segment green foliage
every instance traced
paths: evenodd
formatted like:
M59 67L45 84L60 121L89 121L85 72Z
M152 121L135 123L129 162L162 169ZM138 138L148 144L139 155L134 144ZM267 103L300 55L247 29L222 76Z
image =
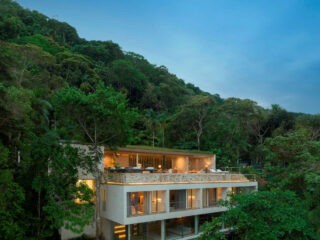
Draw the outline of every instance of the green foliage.
M79 43L81 40L78 35L75 29L68 24L64 22L60 22L54 19L51 19L41 14L36 11L31 11L23 8L15 2L10 0L0 0L0 39L5 40L24 36L28 36L36 34L40 34L52 37L56 41L62 45L66 45L67 46Z
M79 167L91 173L95 163L88 158L80 155L79 154L79 150L71 147L67 145L59 149L59 147L55 153L54 158L49 159L49 176L48 181L43 181L45 180L34 178L33 187L38 191L45 187L47 194L48 192L47 199L48 203L43 207L49 221L52 223L51 228L58 229L63 226L68 229L74 232L79 233L83 231L84 226L91 223L94 213L93 203L91 201L94 195L93 191L84 184L78 184L77 181ZM74 202L76 198L81 204ZM44 182L46 185L42 186Z
M172 116L171 122L169 128L170 133L171 137L170 141L173 146L177 143L183 143L179 145L182 147L187 142L189 146L187 145L189 149L196 148L200 151L201 138L204 133L207 129L205 128L206 124L207 118L214 105L214 100L211 96L205 95L197 95L190 98L189 102L182 106L176 114ZM184 134L188 132L188 135ZM187 131L189 129L192 131Z
M56 54L64 50L64 48L60 46L54 41L51 39L40 34L38 34L31 36L27 36L12 40L14 42L21 44L31 44L35 45L39 47L43 50L51 54Z
M30 142L30 148L24 150L22 156L24 160L21 164L21 179L31 179L23 184L28 195L32 197L33 201L29 207L27 216L31 223L29 230L28 235L37 235L38 238L44 238L51 235L55 229L59 229L63 226L75 232L81 232L86 224L90 223L93 217L94 209L91 200L93 196L93 192L86 186L77 184L78 178L78 169L79 167L89 172L91 172L95 163L77 149L67 145L60 145L58 137L56 133L50 131L40 137L35 136ZM77 198L82 204L76 203Z
M26 130L32 128L32 123L30 117L32 110L32 102L33 96L31 91L20 87L7 87L7 88L2 85L0 92L1 99L0 100L0 134L5 138L10 141L17 143L21 137L21 132Z
M92 216L91 193L86 186L76 184L76 168L80 166L92 171L98 154L97 147L101 144L111 147L128 144L142 144L157 147L176 147L182 149L198 149L217 153L218 167L235 166L244 163L252 166L242 170L256 174L255 168L261 169L265 189L284 191L289 189L295 192L304 206L298 205L290 194L281 195L271 192L270 196L279 197L279 202L274 202L267 196L258 198L269 205L278 204L290 213L292 209L280 202L290 202L294 206L308 211L304 218L315 231L315 238L320 238L319 220L319 197L320 122L319 115L313 115L290 113L276 104L270 109L264 109L251 100L234 98L222 99L216 94L205 93L197 87L180 79L163 66L155 66L139 54L122 51L120 46L110 41L88 41L80 39L75 29L66 23L51 19L41 13L22 8L17 2L9 0L0 0L0 189L0 236L4 239L50 238L64 222L71 231L79 232ZM274 212L252 200L256 212L245 211L253 214L257 226L255 239L265 237L285 236L290 239L296 231L304 238L300 228L305 223L293 218L291 226L286 219L276 216L283 228L276 228L275 235L269 236L264 227L264 221L272 221L262 214L266 210L272 217ZM61 139L93 144L94 157L85 160L70 147L58 145ZM209 226L208 235L203 235L203 239L211 239L221 226L218 222ZM74 198L83 199L83 204L75 204ZM248 216L241 211L239 217ZM129 105L137 110L128 110Z
M9 17L2 18L2 20L0 23L0 39L8 39L12 38L19 37L20 33L24 31L24 25L20 19L14 16L7 16Z
M86 91L90 91L94 88L98 81L98 77L92 68L94 64L87 57L83 55L77 54L67 51L57 54L57 60L60 66L60 73L63 78L69 83L74 86L79 87Z
M13 181L12 176L9 170L5 171L6 170L0 170L0 186L1 184L0 191L0 232L1 238L5 240L16 239L25 239L24 236L25 229L24 224L22 220L24 210L21 204L24 202L25 198L22 188L18 184Z
M72 48L73 51L84 55L88 56L95 61L99 62L103 62L105 64L111 63L111 62L119 59L124 58L124 55L120 48L118 44L114 43L111 41L88 41L77 45Z
M220 231L222 229L223 225L221 221L220 222L218 218L212 218L214 219L210 222L205 222L201 227L201 231L202 231L201 235L196 239L200 240L225 240L227 239L225 235Z
M122 145L128 142L130 138L130 128L134 122L135 118L135 113L131 111L127 110L127 104L124 95L115 91L110 88L106 88L103 84L99 84L94 92L87 94L76 88L70 87L65 88L55 94L53 101L57 112L57 116L60 120L61 126L67 127L75 137L80 128L83 134L82 134L81 139L95 144L95 146L102 144L113 146ZM104 127L108 125L113 127Z
M293 192L287 191L260 191L252 194L244 195L232 195L232 201L229 210L220 219L220 227L223 222L226 227L232 228L238 238L239 239L258 239L267 240L288 239L312 239L312 231L306 219L307 213L305 207L295 195ZM215 221L206 226L204 235L208 231L214 233L219 226ZM216 232L213 237L216 237L219 232ZM215 239L217 238L207 238L210 239Z
M315 115L309 115L305 114L297 117L296 122L296 127L299 128L305 128L309 130L311 134L311 138L314 140L320 140L320 116L319 114Z
M292 131L285 135L267 139L265 151L267 163L265 169L268 178L268 184L270 188L289 189L297 193L303 200L307 202L307 207L309 211L309 218L319 237L319 225L320 219L318 203L319 203L320 199L318 192L320 185L319 179L320 173L320 142L313 139L313 135L310 131L300 128L298 130Z
M25 227L21 219L23 216L24 210L22 205L25 200L24 190L14 181L13 177L13 173L10 168L12 165L9 160L9 149L3 146L0 141L0 234L1 238L5 240L16 239L24 239Z
M19 45L14 43L0 42L0 69L4 69L0 75L0 79L6 86L10 85L14 85L25 88L35 90L35 89L44 96L50 93L53 89L59 88L62 85L61 78L56 71L58 67L55 62L55 58L50 54L44 51L40 48L34 45L29 44L23 45Z
M290 132L285 135L267 139L266 144L265 151L267 164L265 169L267 174L272 175L270 182L270 186L285 189L289 189L294 191L301 196L306 188L305 179L305 175L314 171L310 166L319 166L320 162L320 143L317 141L313 141L310 137L310 133L303 129Z
M129 61L123 60L117 60L112 63L112 68L111 66L112 71L116 74L116 78L112 80L112 85L116 88L122 91L127 94L128 98L132 104L133 103L138 104L140 99L142 98L144 90L146 87L146 82L147 80L144 74L142 73L132 65Z

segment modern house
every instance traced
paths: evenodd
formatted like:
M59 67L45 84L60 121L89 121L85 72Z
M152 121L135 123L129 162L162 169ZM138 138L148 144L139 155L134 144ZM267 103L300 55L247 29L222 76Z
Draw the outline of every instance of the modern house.
M104 150L104 158L100 168L104 173L104 179L100 184L100 205L98 209L100 217L100 228L105 240L124 239L130 240L137 239L157 240L180 239L194 239L199 233L200 225L227 210L227 209L218 205L219 200L227 199L231 194L256 191L258 186L254 178L238 173L216 169L216 159L214 154L202 152L183 151L167 149L160 149L137 147L118 148L116 151ZM89 236L95 234L95 222L85 230ZM72 237L68 231L62 230L62 240ZM87 183L93 185L93 179L86 178Z

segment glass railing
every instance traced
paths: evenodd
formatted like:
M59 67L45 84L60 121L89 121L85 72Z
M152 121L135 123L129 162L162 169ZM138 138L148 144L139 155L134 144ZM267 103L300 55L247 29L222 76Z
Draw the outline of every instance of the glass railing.
M182 210L186 210L187 209L186 206L186 202L184 201L170 201L170 212Z

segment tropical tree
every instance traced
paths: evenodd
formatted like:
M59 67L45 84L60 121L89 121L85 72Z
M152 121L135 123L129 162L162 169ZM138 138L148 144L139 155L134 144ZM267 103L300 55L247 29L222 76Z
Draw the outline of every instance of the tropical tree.
M12 164L9 157L10 153L9 149L3 146L3 145L0 141L0 234L2 239L7 240L15 239L19 240L25 239L26 226L23 222L24 214L23 204L25 200L25 195L22 187L18 183L14 181L14 172L12 168Z
M192 97L189 102L181 107L176 114L172 117L170 126L171 142L184 142L189 141L193 142L196 148L200 151L201 145L201 138L205 130L205 122L209 113L211 110L214 103L214 99L210 96L204 95L197 95Z
M287 191L261 191L250 194L244 195L232 195L228 211L224 215L219 218L220 222L224 224L224 226L232 230L236 235L238 239L256 239L267 240L290 239L314 239L312 231L306 219L307 215L307 212L304 205L296 196L293 192ZM216 226L217 222L212 222L205 227L204 235L209 236L205 239L221 239L217 238L222 234L218 231L212 231L212 226ZM213 232L211 236L206 235L207 231Z
M314 132L306 129L300 128L298 130L292 131L287 134L274 137L266 140L265 151L265 160L266 162L264 170L267 178L267 184L269 188L274 189L285 190L289 189L293 191L303 200L307 203L306 207L309 211L309 216L310 223L314 226L317 236L319 236L320 230L319 225L320 219L318 203L320 199L319 192L318 192L320 184L319 180L320 172L320 142L315 140L314 139Z
M21 155L22 159L19 168L20 173L18 178L25 190L27 195L30 199L26 204L25 209L27 209L26 217L30 222L26 236L33 236L37 239L42 239L50 236L55 233L62 227L77 232L83 231L85 225L91 222L93 215L92 199L93 193L86 185L77 183L78 179L78 169L81 168L88 172L92 172L93 166L93 162L77 149L66 144L62 145L58 136L54 131L50 131L40 136L33 135L32 140L28 140L28 144L23 147ZM26 183L25 179L30 179ZM82 203L78 205L77 201Z
M269 183L270 187L282 189L289 189L295 192L299 195L302 196L306 188L306 174L314 172L315 168L310 168L310 166L315 166L320 164L320 142L312 140L310 132L304 129L300 129L296 131L292 131L287 134L274 137L266 140L265 151L265 159L266 163L265 170L266 174L269 175Z
M104 86L103 84L99 84L95 91L87 94L76 88L72 87L65 88L58 92L54 97L54 105L56 108L56 113L58 120L58 126L66 130L73 139L77 139L85 143L90 143L94 162L96 162L102 159L102 153L99 146L104 145L108 147L114 147L128 143L130 140L131 127L134 122L135 117L135 113L127 109L127 103L124 95ZM101 174L99 169L94 169L96 190L99 193L100 189ZM96 211L97 231L97 237L100 236L99 220L100 221L99 211ZM96 196L96 207L100 206L100 194Z

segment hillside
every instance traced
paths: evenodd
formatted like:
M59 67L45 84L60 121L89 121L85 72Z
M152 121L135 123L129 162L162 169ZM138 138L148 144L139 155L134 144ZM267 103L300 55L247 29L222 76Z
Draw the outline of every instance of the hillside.
M119 45L111 41L88 41L78 36L76 29L66 23L51 19L41 13L25 9L12 0L0 0L0 178L1 182L0 217L0 236L9 236L4 239L23 239L38 236L34 239L53 239L64 219L59 219L65 207L56 203L57 196L52 197L49 193L53 191L63 199L73 199L69 192L58 192L65 182L58 182L60 171L69 171L66 163L65 168L57 172L54 180L46 174L49 165L56 156L57 162L65 160L59 142L71 140L114 147L130 144L183 149L195 149L217 153L218 167L229 166L250 165L245 171L260 173L261 187L267 189L288 189L296 193L299 198L305 202L309 212L310 224L319 235L320 208L316 205L320 200L319 192L320 156L320 116L289 112L278 105L273 105L271 109L266 109L251 100L234 98L223 99L217 94L210 93L180 79L164 66L156 66L139 54L123 51ZM77 180L71 172L64 181L72 185ZM80 158L71 165L76 168L78 164L84 164ZM67 153L74 156L72 150Z

